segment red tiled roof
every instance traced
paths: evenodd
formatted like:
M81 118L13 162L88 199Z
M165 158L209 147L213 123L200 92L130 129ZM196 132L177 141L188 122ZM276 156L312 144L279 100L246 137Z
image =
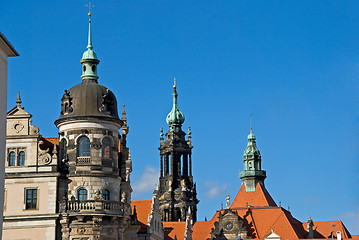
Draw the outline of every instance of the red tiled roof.
M210 238L211 229L214 228L214 222L218 221L219 211L217 211L210 221L198 221L194 224L193 228L193 232L192 236L194 240L197 240Z
M133 214L134 210L134 206L136 207L137 219L140 223L141 226L139 231L137 232L147 232L147 225L148 215L150 214L151 210L151 208L152 200L133 200L131 204L132 212Z
M255 191L250 192L246 192L244 183L242 185L231 205L230 208L247 207L247 205L252 206L277 206L276 204L268 192L264 189L262 187L260 184L257 184Z
M336 236L336 232L339 231L342 233L342 238L350 238L352 237L349 232L341 221L321 221L317 222L314 222L313 231L314 229L314 237L317 238L329 238L330 235L331 237L331 231L335 232L334 233L335 238ZM307 227L307 224L308 223L304 222L302 224L304 229L308 228Z
M42 138L49 142L53 144L59 145L59 138L57 137L44 137Z
M173 240L175 237L176 236L178 240L180 239L184 239L185 227L186 223L184 222L163 222L164 232L164 240Z

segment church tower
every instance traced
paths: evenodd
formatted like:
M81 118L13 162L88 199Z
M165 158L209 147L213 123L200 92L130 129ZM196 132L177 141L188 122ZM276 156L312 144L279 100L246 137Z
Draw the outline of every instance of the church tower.
M91 13L89 13L89 23L88 44L81 60L82 68L82 82L68 90L66 90L62 98L60 117L54 122L59 131L59 154L61 178L59 185L59 205L62 239L128 239L127 234L136 234L138 226L131 225L131 197L130 174L132 170L131 161L129 150L126 146L126 136L128 132L127 121L124 108L121 120L118 115L116 96L106 87L98 83L97 66L100 62L93 50L91 31ZM122 136L118 133L122 127Z
M191 152L193 147L191 144L191 136L190 127L188 130L188 138L186 141L185 137L186 133L182 131L181 127L185 120L185 118L178 108L177 101L178 96L176 82L174 83L173 90L173 107L171 111L167 116L166 120L169 126L169 129L164 138L163 130L161 128L160 148L160 166L159 191L160 209L162 213L162 220L166 222L175 221L186 221L186 215L189 210L191 211L193 221L196 221L197 205L198 201L197 199L196 186L193 181L192 170L192 163Z
M247 192L255 191L256 187L259 182L264 189L264 180L266 177L266 171L261 169L261 156L259 151L256 145L256 138L253 132L251 126L250 133L247 138L248 140L247 147L244 152L243 158L244 170L240 172L239 176L243 184L245 184L245 188Z

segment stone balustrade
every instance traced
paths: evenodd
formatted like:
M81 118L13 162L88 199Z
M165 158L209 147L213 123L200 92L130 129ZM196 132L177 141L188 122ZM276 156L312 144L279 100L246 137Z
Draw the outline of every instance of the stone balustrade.
M77 164L80 165L86 165L91 163L91 157L87 156L88 157L77 157Z
M124 210L124 205L122 202L105 200L71 200L73 201L68 201L66 204L66 209L62 209L65 211L69 212L110 212L114 214L123 214Z

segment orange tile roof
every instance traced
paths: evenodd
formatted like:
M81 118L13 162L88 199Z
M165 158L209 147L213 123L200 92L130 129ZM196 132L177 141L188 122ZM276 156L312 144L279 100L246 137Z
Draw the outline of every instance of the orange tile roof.
M248 236L255 239L262 239L271 232L271 229L283 239L305 239L307 234L306 229L306 223L302 223L293 217L291 213L281 207L273 206L251 207L243 207L233 208L230 208L235 211L243 220L245 225L248 230ZM350 234L341 221L327 221L325 222L314 222L314 233L316 238L328 238L332 229L336 232L341 230L343 239L354 239L359 240L359 235L351 236ZM224 209L217 211L210 221L198 221L193 224L193 240L202 240L210 238L210 234L215 222L218 221L219 213L224 211ZM138 200L136 201L132 201L132 210L134 205L136 207L138 221L141 223L141 228L139 232L146 232L147 219L151 209L151 200ZM163 222L164 230L165 240L172 240L176 237L183 240L185 231L185 222ZM333 229L332 225L336 225Z
M352 237L349 232L341 221L317 221L319 222L314 222L313 231L314 229L314 237L317 238L329 238L330 235L331 237L331 231L334 231L334 235L336 238L336 232L339 231L342 233L342 238L350 238ZM308 223L304 222L302 224L304 229L308 228L307 227L307 224Z
M136 208L137 218L140 223L141 226L139 231L137 232L147 232L147 225L148 215L150 214L151 210L151 208L152 200L133 200L131 203L132 214L134 211L134 205Z
M276 204L268 192L259 184L257 184L255 191L250 192L246 192L244 183L242 185L231 205L230 208L247 207L247 205L252 206L277 206Z
M164 240L171 240L175 239L175 235L176 236L178 240L180 239L184 239L185 227L186 223L184 222L163 222L164 232Z
M210 221L198 221L194 224L193 228L193 232L192 236L194 240L198 240L210 238L211 229L214 228L214 223L218 220L219 212L220 211L217 211Z
M53 144L59 145L59 138L57 137L44 137L42 138Z

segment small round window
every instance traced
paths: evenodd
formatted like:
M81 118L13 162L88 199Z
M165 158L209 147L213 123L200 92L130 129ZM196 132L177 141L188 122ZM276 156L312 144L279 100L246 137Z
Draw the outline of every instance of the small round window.
M83 72L87 71L86 70L86 66L84 64L83 68Z
M92 65L92 71L95 72L96 70L96 65Z

